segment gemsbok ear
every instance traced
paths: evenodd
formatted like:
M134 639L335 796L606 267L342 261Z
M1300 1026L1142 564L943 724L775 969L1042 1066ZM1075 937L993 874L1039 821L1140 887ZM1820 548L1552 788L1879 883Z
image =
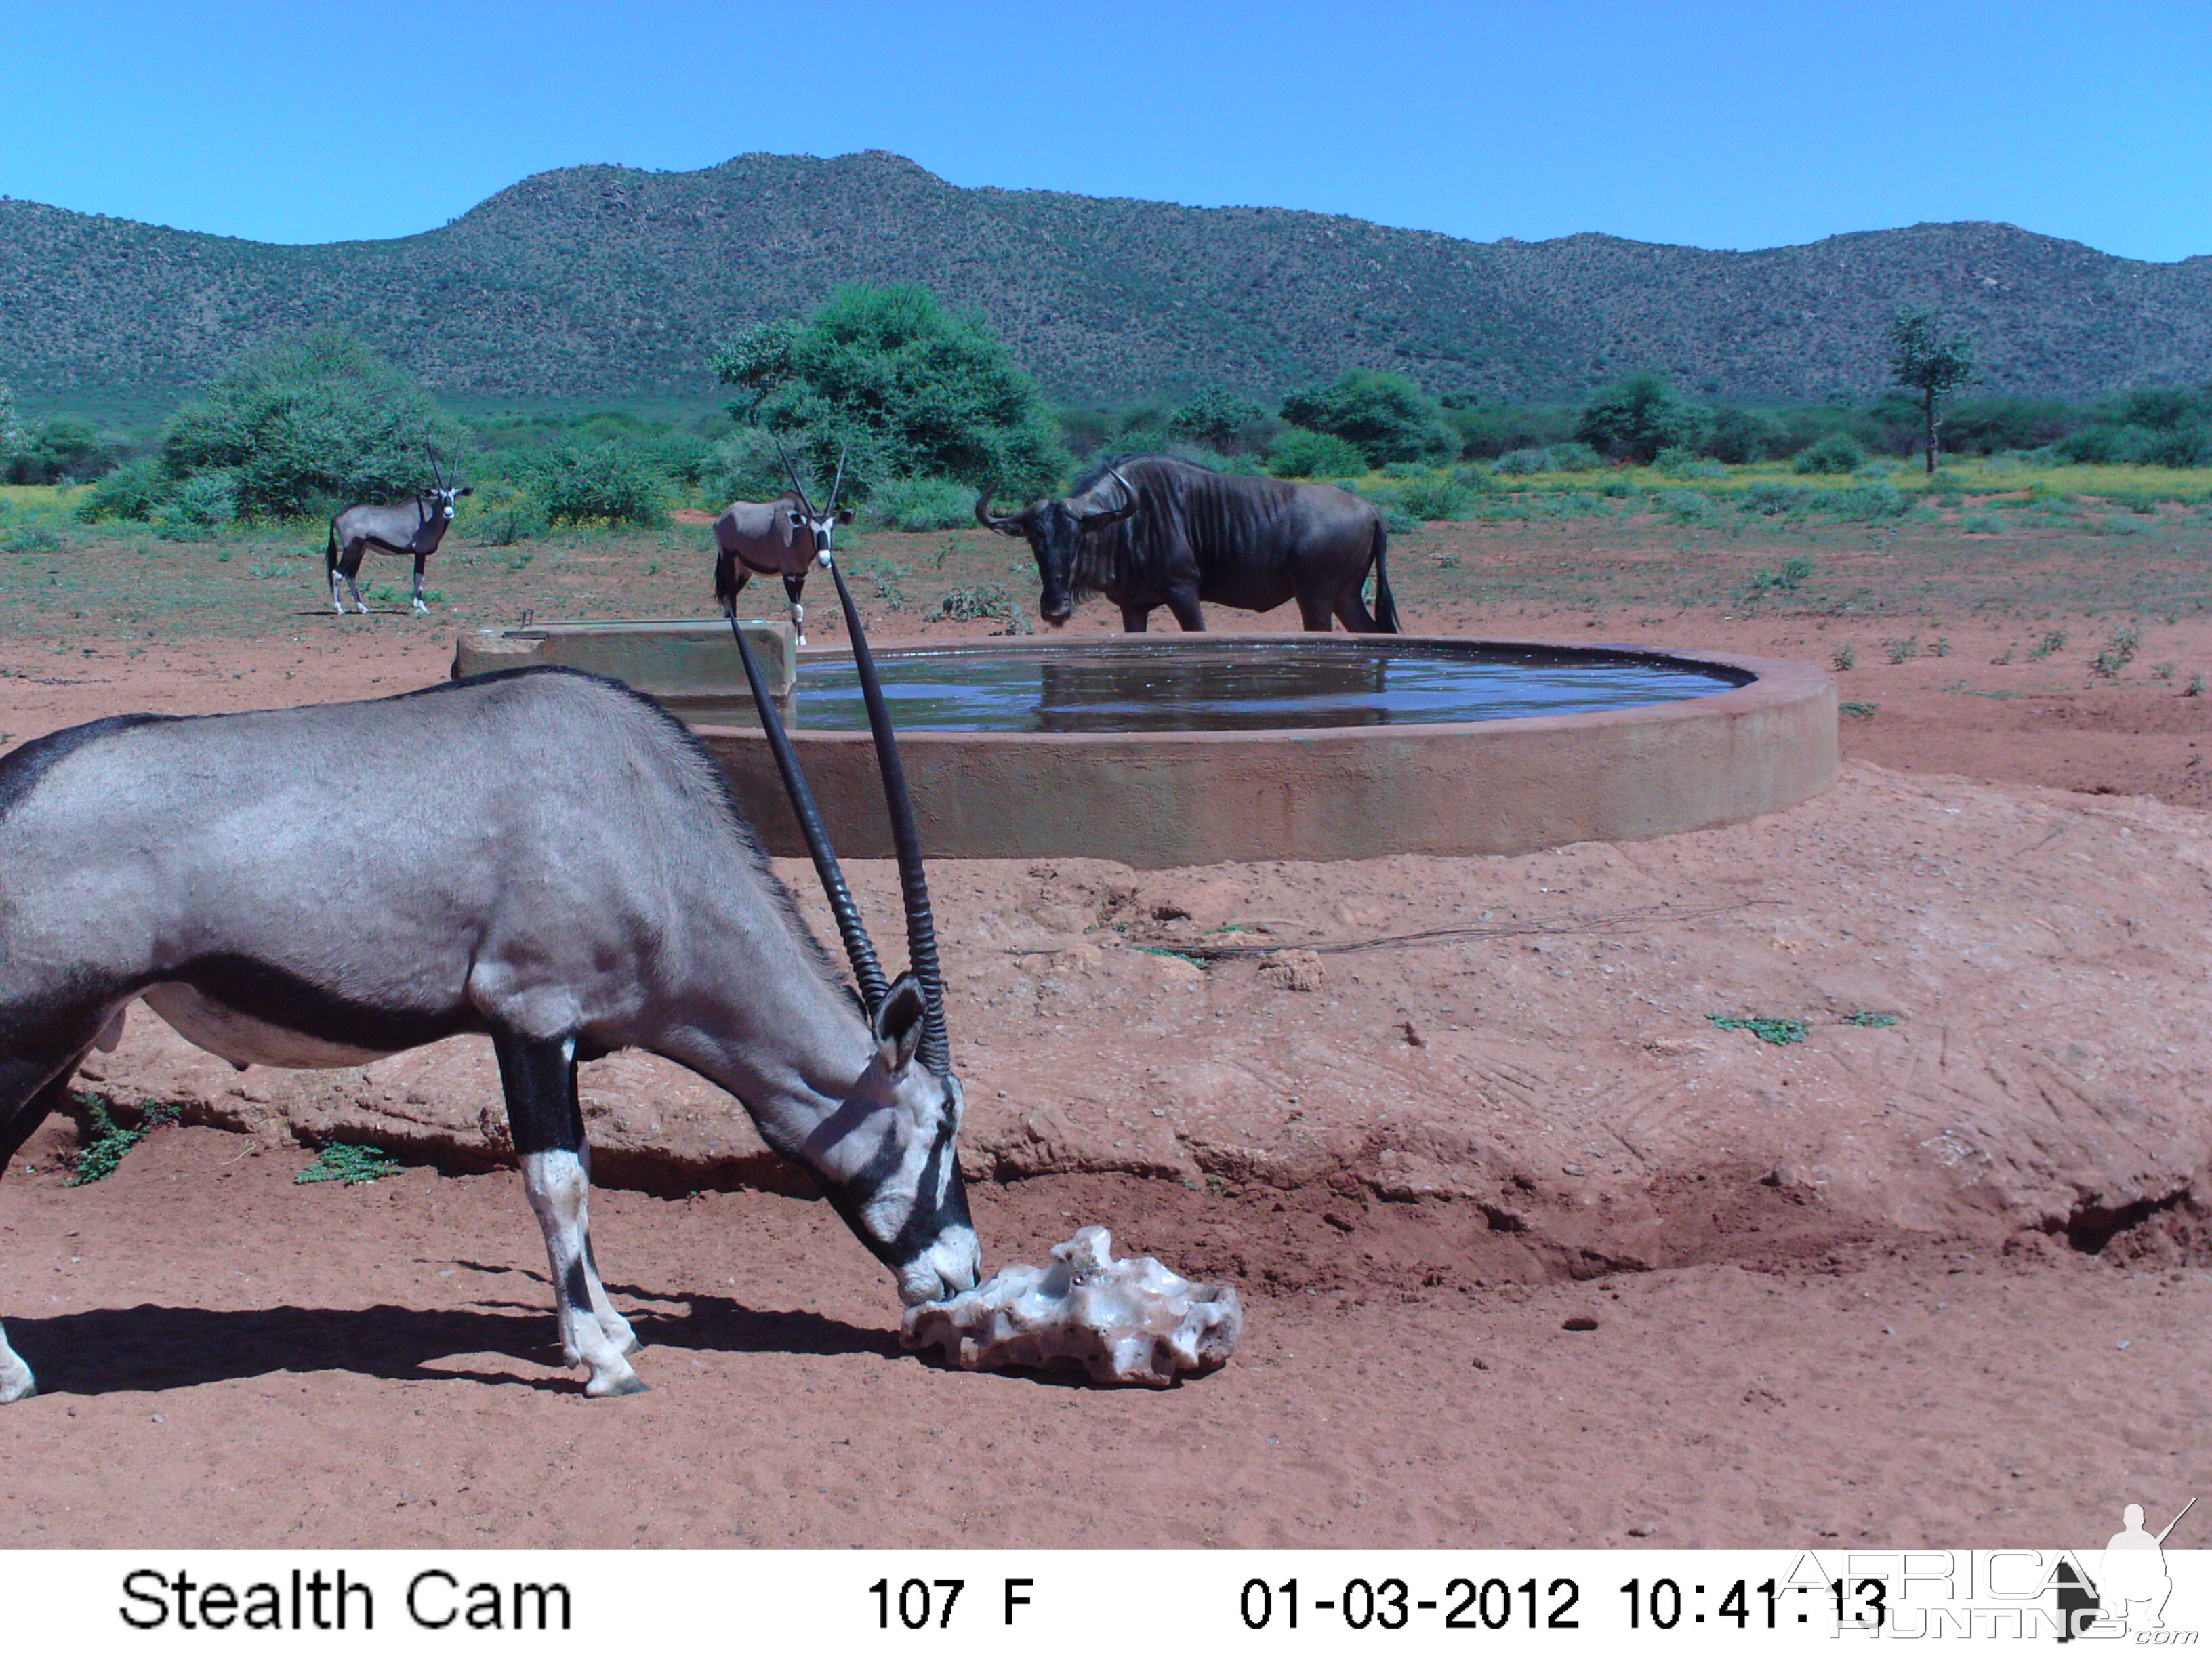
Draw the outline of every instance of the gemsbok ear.
M912 1061L922 1035L927 1008L926 999L919 979L911 971L902 973L894 981L871 1024L886 1072L895 1076Z

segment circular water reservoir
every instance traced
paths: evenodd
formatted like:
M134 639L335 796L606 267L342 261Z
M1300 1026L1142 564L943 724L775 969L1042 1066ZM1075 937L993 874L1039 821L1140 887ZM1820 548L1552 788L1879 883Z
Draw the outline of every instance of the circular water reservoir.
M1514 854L1580 841L1640 839L1733 823L1800 803L1832 782L1837 766L1835 690L1826 674L1802 664L1706 653L1432 637L1297 634L994 640L877 647L926 849L933 857L1095 856L1147 869L1267 859L1325 860L1406 854ZM890 855L879 782L847 653L817 648L800 653L792 734L841 854ZM643 684L692 725L772 853L800 856L804 848L748 701Z
M879 666L894 724L901 732L1116 734L1286 731L1467 723L1630 710L1736 690L1756 677L1741 667L1645 653L1541 647L1480 642L1395 641L1381 647L1346 635L1285 648L1279 641L1248 638L1086 642L1073 649L1048 642L884 652ZM849 655L802 657L787 720L796 730L864 732L867 716ZM749 698L665 696L662 700L693 725L756 724Z

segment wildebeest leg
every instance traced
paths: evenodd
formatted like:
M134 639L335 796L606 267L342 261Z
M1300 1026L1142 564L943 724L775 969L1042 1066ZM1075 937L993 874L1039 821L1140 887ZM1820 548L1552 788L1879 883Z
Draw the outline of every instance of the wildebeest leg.
M805 579L803 575L797 576L785 575L783 580L798 647L803 647L806 644L804 630L804 612L801 602Z
M69 1085L87 1048L80 1048L58 1071L50 1071L52 1062L13 1056L0 1061L0 1173L46 1118L66 1101ZM0 1405L32 1396L37 1390L33 1371L8 1344L3 1326L0 1326Z
M1167 595L1166 603L1182 629L1190 632L1206 631L1202 611L1196 592L1187 590L1173 590Z
M414 558L412 598L414 612L427 614L427 608L422 597L422 583L427 556L417 552Z
M1357 634L1386 631L1369 611L1364 603L1363 592L1365 579L1364 571L1359 578L1343 589L1335 601L1335 614L1343 623L1347 631ZM1328 624L1325 618L1322 628L1326 630Z
M1148 622L1152 606L1148 605L1138 606L1124 605L1121 607L1125 632L1140 634L1148 631Z
M522 1165L526 1193L546 1243L565 1363L587 1366L586 1395L602 1397L643 1392L645 1386L623 1356L623 1340L635 1345L627 1325L608 1305L592 1261L588 1234L588 1174L580 1111L575 1093L574 1040L532 1038L509 1032L493 1033L514 1139ZM619 1339L609 1333L608 1316L622 1334Z
M1302 627L1304 631L1328 632L1333 627L1329 601L1322 595L1302 590L1296 596L1301 616Z

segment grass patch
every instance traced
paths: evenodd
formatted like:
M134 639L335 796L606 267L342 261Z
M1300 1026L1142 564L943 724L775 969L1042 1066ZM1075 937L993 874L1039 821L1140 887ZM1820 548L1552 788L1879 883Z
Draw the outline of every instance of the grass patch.
M1717 1015L1709 1015L1710 1021L1719 1030L1747 1031L1763 1042L1778 1046L1784 1046L1804 1041L1808 1034L1808 1024L1803 1020L1784 1017Z
M1838 706L1838 714L1847 718L1867 719L1873 717L1878 708L1878 704L1869 702L1849 701L1839 702Z
M401 1173L403 1167L391 1154L377 1147L333 1143L319 1149L316 1160L295 1176L295 1185L334 1181L349 1185L362 1184Z
M1899 1017L1894 1014L1866 1011L1857 1011L1843 1015L1840 1023L1845 1025L1867 1029L1885 1028L1897 1024Z

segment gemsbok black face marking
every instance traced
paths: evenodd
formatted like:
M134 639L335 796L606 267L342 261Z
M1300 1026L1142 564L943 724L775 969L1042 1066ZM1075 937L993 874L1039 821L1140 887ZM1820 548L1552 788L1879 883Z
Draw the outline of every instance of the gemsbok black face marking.
M294 1066L343 1065L459 1031L488 1034L497 1054L512 1133L549 1256L565 1357L586 1369L592 1396L642 1388L626 1356L638 1341L600 1282L588 1230L589 1153L576 1091L578 1059L636 1047L665 1055L726 1088L749 1109L769 1147L809 1168L864 1245L890 1267L908 1305L971 1288L980 1265L956 1153L963 1097L949 1068L933 946L914 951L919 975L860 972L867 1012L842 987L734 809L715 765L681 726L647 699L586 674L544 668L508 671L382 701L196 718L125 717L53 734L0 757L0 1169L64 1097L76 1066L138 998L193 1042L236 1061ZM0 1402L33 1393L33 1375L0 1332ZM344 903L333 900L331 871L345 872Z
M1066 622L1079 592L1100 592L1121 611L1125 632L1145 632L1151 611L1165 605L1186 631L1203 631L1201 601L1261 612L1295 599L1304 629L1328 632L1334 617L1352 632L1400 632L1386 570L1387 533L1374 506L1334 486L1222 474L1174 458L1148 455L1097 467L1066 498L1041 500L1015 514L994 514L988 484L978 494L975 516L986 528L1030 544L1041 577L1040 616L1055 627ZM1367 611L1363 589L1370 568L1376 581L1374 615Z
M776 443L793 487L768 502L732 501L716 519L713 527L717 550L714 577L714 593L725 617L734 617L737 598L753 574L782 577L797 645L805 646L803 595L806 574L812 567L830 562L834 527L853 523L854 509L837 507L844 463L842 456L827 509L816 511L778 439Z
M435 551L455 514L458 499L472 494L472 487L458 484L457 474L443 474L435 453L425 448L431 465L432 483L409 501L392 504L350 506L331 520L326 550L326 568L334 611L344 615L340 581L360 615L368 611L356 581L364 554L370 551L413 557L412 606L417 615L428 611L422 593L426 560Z

